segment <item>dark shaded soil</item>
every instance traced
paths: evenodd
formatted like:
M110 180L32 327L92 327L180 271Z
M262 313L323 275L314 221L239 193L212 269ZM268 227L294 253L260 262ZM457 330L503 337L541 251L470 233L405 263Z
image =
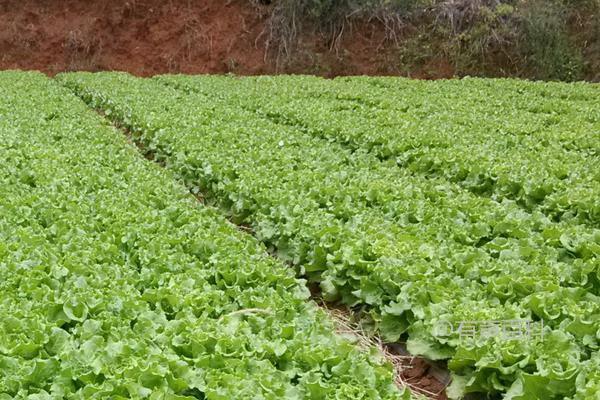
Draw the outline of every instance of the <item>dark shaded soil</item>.
M413 391L423 394L430 399L441 400L447 400L447 396L445 394L445 389L450 380L449 377L447 381L439 375L443 375L433 365L420 358L415 357L413 358L407 359L405 368L401 379L409 386L414 388Z

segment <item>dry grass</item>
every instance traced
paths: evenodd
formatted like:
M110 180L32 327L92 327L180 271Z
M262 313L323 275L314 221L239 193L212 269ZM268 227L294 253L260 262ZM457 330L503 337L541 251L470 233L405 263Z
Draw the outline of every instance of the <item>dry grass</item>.
M101 53L102 45L101 41L90 31L82 31L77 29L69 31L64 41L63 45L67 59L67 70L71 71L84 70L93 71L97 70L98 65L98 55Z
M416 357L408 355L400 355L395 352L377 336L370 334L357 322L348 309L344 308L335 308L323 301L319 301L318 304L331 318L334 322L336 327L336 332L341 335L354 338L360 349L367 352L374 348L379 352L381 356L393 366L394 372L394 379L397 386L401 388L408 387L412 393L419 395L423 398L428 399L437 399L440 393L431 392L408 381L403 378L403 372L410 368Z

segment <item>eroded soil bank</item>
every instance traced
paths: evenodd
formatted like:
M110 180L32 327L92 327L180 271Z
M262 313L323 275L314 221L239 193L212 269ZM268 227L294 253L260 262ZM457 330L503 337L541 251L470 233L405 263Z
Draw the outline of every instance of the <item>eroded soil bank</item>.
M384 30L377 21L355 22L349 27L333 49L326 38L310 35L304 38L293 62L283 66L267 55L268 27L268 8L253 5L247 0L206 0L200 1L178 0L163 1L157 0L106 0L90 2L85 0L67 0L58 2L49 0L5 0L0 2L0 69L35 69L51 74L73 70L121 70L144 76L170 72L203 73L269 74L278 72L307 73L329 76L353 74L401 74L398 61L386 40ZM444 58L429 63L409 74L415 77L447 77L452 75L452 69Z

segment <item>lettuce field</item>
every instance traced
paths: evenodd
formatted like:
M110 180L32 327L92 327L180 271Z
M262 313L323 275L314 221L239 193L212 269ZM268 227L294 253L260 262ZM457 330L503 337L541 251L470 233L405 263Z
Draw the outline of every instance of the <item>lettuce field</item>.
M124 73L70 73L51 78L32 72L0 72L0 239L0 399L408 399L415 395L395 384L391 365L374 351L366 352L335 329L330 317L311 300L311 293L351 310L369 331L389 343L404 342L410 354L446 363L453 379L445 393L454 400L475 392L493 399L600 399L600 85L477 79L426 81L379 77L351 77L329 80L308 76L239 77L167 75L141 79Z

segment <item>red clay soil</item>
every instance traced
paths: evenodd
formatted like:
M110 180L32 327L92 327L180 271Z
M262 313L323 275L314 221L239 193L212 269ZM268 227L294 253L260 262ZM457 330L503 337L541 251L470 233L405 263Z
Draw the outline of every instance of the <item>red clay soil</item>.
M280 72L300 72L331 76L343 74L395 74L395 65L382 50L385 46L384 30L375 23L365 23L348 30L334 52L320 36L307 41L292 67L277 68L273 59L265 57L267 9L252 5L249 0L103 0L99 1L79 0L1 0L0 5L0 69L35 69L51 74L72 70L121 70L144 76L167 72L261 74ZM443 61L429 68L436 77L451 76L451 68Z
M254 9L240 2L228 3L222 0L206 1L163 1L159 0L137 1L107 0L103 1L69 0L59 2L50 0L9 0L0 2L0 68L35 69L50 73L76 69L95 70L122 70L145 76L158 73L178 71L192 73L225 73L235 65L248 74L266 72L262 51L252 43L262 29L260 19Z
M415 357L407 359L401 378L404 383L411 388L414 394L422 394L425 398L433 400L446 400L448 399L445 392L448 382L442 382L437 373L434 371L434 367L423 359Z

